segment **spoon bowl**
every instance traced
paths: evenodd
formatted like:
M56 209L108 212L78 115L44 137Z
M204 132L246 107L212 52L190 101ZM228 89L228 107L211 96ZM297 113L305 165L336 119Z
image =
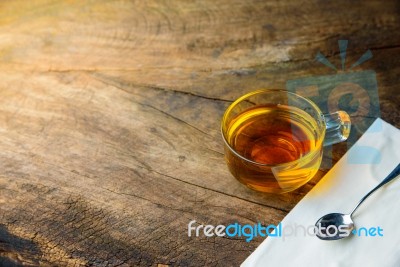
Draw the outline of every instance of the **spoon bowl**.
M331 213L322 217L317 221L315 225L316 233L317 237L323 240L336 240L344 238L349 236L354 228L354 222L349 214L335 213Z

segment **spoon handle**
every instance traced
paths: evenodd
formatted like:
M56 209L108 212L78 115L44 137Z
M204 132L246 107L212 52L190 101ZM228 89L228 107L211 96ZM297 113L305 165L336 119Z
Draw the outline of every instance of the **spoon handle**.
M373 193L378 189L389 182L396 178L400 173L400 164L398 164L396 168L380 183L368 193L362 198L350 214L351 217L352 215L363 202Z

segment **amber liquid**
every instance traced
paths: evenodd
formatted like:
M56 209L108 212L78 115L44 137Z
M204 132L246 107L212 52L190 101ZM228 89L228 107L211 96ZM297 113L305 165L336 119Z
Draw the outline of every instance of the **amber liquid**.
M305 168L294 168L285 171L280 180L277 180L277 173L274 174L271 167L277 165L295 161L304 157L317 149L318 143L315 137L316 122L311 116L302 110L296 108L283 105L260 105L249 109L241 113L230 122L226 134L228 143L239 155L248 160L247 161L239 157L227 149L226 153L228 165L233 175L241 182L254 189L267 192L283 192L292 190L307 182L315 173L318 168L321 158L319 154L315 157L311 157L307 159L310 162L305 162Z

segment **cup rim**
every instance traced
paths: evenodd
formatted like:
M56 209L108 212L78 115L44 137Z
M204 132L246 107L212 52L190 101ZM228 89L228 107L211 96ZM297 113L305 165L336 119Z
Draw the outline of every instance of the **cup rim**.
M238 98L228 106L223 115L221 123L221 133L224 142L231 152L241 159L251 164L260 166L265 167L285 167L290 166L297 163L301 161L312 157L321 150L319 148L313 152L308 153L304 156L303 156L296 160L278 164L270 164L260 163L249 159L241 155L233 149L226 139L223 129L224 125L223 123L231 110L239 103L251 96L267 92L284 92L288 94L299 98L305 101L309 104L318 112L319 116L323 118L323 113L319 108L314 102L307 98L292 92L282 89L259 89L245 94ZM326 126L325 125L325 120L321 119L323 124L321 136L322 136L321 140L322 140L320 145L322 148L322 144L325 137Z

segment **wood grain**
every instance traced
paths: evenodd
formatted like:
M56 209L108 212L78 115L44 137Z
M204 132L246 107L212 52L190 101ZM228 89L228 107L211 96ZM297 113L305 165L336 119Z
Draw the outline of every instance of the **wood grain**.
M220 118L228 105L237 97L256 88L284 88L286 80L298 77L329 74L333 72L313 60L318 50L339 66L338 39L349 39L348 62L353 62L370 48L375 57L359 69L374 69L377 74L382 119L400 128L400 101L398 91L400 67L397 55L400 51L399 4L395 1L340 1L335 3L327 1L155 1L5 1L0 4L0 265L60 266L237 266L262 242L261 237L247 243L244 239L187 237L187 225L192 219L202 224L256 223L277 224L315 184L325 173L332 159L327 156L317 177L300 189L290 194L272 195L254 192L238 183L228 172L223 159L223 146L219 131ZM348 149L344 143L335 147L334 162Z

